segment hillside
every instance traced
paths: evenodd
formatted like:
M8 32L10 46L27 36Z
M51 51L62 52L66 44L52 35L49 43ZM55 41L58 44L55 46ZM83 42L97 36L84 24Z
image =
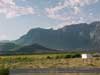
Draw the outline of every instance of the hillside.
M65 27L55 30L51 29L47 29L39 28L32 29L26 34L21 37L17 40L15 42L16 44L25 45L29 45L37 43L49 48L60 49L70 49L83 48L87 49L87 48L91 49L92 48L98 48L100 44L100 22L92 22L94 23L86 24L88 23L75 24L67 26L67 24Z
M19 46L13 43L9 42L7 43L6 41L5 43L1 42L0 45L0 51L10 51L10 50L15 48Z
M15 55L19 54L17 55L22 54L27 54L40 53L51 53L58 52L60 51L56 50L44 47L44 46L37 44L35 44L24 46L17 45L13 43L1 43L0 46L0 55Z
M57 50L50 49L38 44L31 44L33 45L24 46L14 50L14 52L21 53L27 53L25 54L31 53L29 54L35 53L39 53L52 52L56 52Z

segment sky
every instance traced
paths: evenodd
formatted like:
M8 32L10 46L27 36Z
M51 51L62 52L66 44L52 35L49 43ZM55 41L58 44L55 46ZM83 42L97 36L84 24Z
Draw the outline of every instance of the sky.
M52 28L57 29L62 27L66 25L68 25L80 23L90 23L94 21L100 21L100 0L0 0L0 40L14 40L18 39L21 36L27 33L30 29L38 27L45 28Z

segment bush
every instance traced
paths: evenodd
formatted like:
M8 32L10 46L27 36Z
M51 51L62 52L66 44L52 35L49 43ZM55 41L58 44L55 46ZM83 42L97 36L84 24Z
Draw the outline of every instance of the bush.
M56 59L60 59L65 57L63 56L59 55L54 58Z
M48 59L52 59L53 58L49 56L45 57Z
M60 57L61 56L56 56L55 59L59 59Z
M68 54L63 57L65 58L77 58L81 57L81 54Z
M0 69L0 75L9 75L9 69Z
M73 57L69 54L68 54L63 57L65 58L69 58Z
M72 58L77 58L81 57L81 54L74 54L73 53Z

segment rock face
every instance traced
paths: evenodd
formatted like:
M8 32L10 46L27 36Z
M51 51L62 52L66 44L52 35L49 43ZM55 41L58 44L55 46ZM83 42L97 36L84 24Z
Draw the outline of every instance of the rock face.
M17 40L15 42L16 44L25 45L29 45L37 43L42 45L48 48L61 49L69 49L84 48L94 48L96 47L97 49L100 45L100 22L94 22L89 24L83 23L79 24L75 24L68 26L66 26L57 30L49 29L45 29L39 28L31 29L28 33Z

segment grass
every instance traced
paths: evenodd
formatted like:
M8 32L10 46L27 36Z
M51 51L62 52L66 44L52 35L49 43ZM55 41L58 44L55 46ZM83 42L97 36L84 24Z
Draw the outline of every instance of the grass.
M11 56L13 55L9 56L0 56L0 75L8 75L9 71L9 69L23 69L27 68L25 69L30 68L60 68L75 67L100 67L100 57L96 57L89 59L85 60L81 59L80 53L57 53L59 54L54 53L52 54L41 54L25 55L15 55ZM100 75L100 74L91 74L92 75ZM69 74L61 74L64 75L71 75ZM85 74L77 74L80 75L87 75ZM70 74L73 75L78 75L76 74ZM86 74L89 75L90 75L90 74ZM52 73L51 75L53 75Z
M42 74L38 73L30 74L32 73L28 74L15 74L18 75L100 75L100 73L40 73Z
M60 53L62 54L58 53L60 54L41 54L27 55L23 55L7 56L0 56L0 67L9 68L11 69L15 68L13 69L18 68L25 68L23 69L28 68L57 68L61 67L59 68L74 67L100 67L100 57L95 57L84 61L83 58L82 60L78 54L70 53L72 54L68 53ZM77 55L77 57L74 56Z

